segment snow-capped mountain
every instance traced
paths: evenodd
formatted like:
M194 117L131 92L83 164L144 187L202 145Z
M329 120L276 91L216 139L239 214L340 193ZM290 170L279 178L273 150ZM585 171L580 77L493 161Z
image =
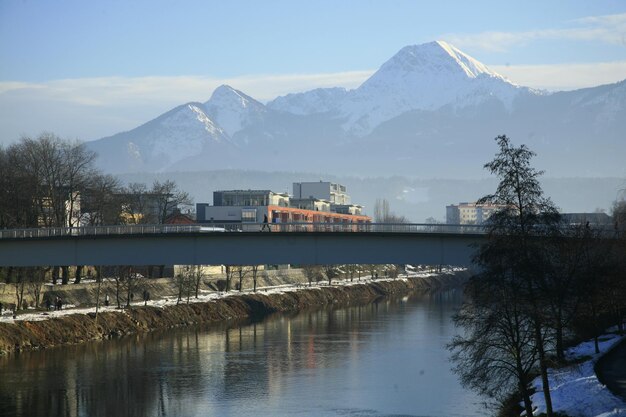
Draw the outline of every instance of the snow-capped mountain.
M404 47L383 65L357 89L349 91L341 89L318 89L296 94L291 94L277 98L267 105L272 108L296 114L310 114L333 111L335 117L345 118L344 128L352 134L362 136L370 132L381 123L411 110L435 110L448 105L457 108L472 106L494 99L500 101L506 108L510 109L515 98L521 94L537 94L533 90L515 85L483 64L444 41L438 41L429 43Z
M237 132L250 125L259 122L268 111L263 104L243 93L227 85L222 85L215 90L210 98L204 105L207 115L214 121L231 137Z
M215 151L232 153L236 148L231 142L229 136L206 113L204 107L201 103L187 103L171 110L151 121L132 130L124 132L89 143L88 146L99 154L98 162L107 170L136 171L141 170L160 171L166 169L177 162L196 155L209 153Z
M358 88L350 93L340 108L340 114L348 118L345 127L358 135L367 134L381 123L411 110L435 110L448 105L454 108L462 108L479 104L489 100L498 100L510 109L515 98L521 93L532 93L530 89L518 86L510 82L500 75L490 70L486 66L452 46L442 41L404 47Z
M504 133L532 148L549 166L558 167L553 175L626 175L620 157L626 153L626 82L573 91L548 94L514 84L458 49L441 41L403 47L357 89L325 88L279 97L265 105L240 91L225 85L218 87L205 104L189 103L178 107L135 129L86 144L100 154L98 162L105 171L114 172L179 170L200 170L224 168L303 170L361 175L381 175L388 174L433 176L484 175L481 167L493 150L492 137ZM593 146L594 158L590 160L589 151Z

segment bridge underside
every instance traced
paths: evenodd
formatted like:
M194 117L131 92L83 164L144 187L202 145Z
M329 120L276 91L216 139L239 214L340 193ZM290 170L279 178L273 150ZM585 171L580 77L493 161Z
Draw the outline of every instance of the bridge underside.
M476 245L485 239L484 235L420 233L317 233L313 232L299 233L192 233L171 235L73 236L54 238L28 239L4 239L0 241L0 266L124 265L157 265L194 264L209 265L300 264L417 264L469 266Z

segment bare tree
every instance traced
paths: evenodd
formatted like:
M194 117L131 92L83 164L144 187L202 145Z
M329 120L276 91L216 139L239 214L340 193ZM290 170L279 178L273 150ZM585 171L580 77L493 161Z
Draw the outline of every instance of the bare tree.
M249 268L251 268L253 281L253 291L256 292L257 290L257 280L259 268L261 266L257 265L253 265Z
M374 210L374 221L377 223L410 223L406 217L398 215L391 211L388 200L384 199L377 199L375 203Z
M54 134L44 133L36 139L25 137L15 146L20 158L16 159L17 168L34 176L35 180L34 189L35 200L41 225L48 227L78 226L80 217L79 206L81 191L87 188L88 183L95 173L93 165L96 156L94 152L90 151L83 145L77 142L64 141Z
M192 273L194 290L195 294L195 298L199 297L200 286L202 282L203 275L202 270L202 266L198 265L195 265L193 270Z
M176 274L175 278L178 290L177 304L180 303L183 297L185 296L188 304L190 300L190 295L192 290L195 286L196 280L199 274L197 266L193 265L186 265L181 268L178 274Z
M142 183L130 183L127 187L122 190L123 195L121 196L122 202L122 217L127 224L144 224L153 223L149 210L148 199L148 191L146 185Z
M312 286L312 282L314 281L318 281L323 278L322 268L318 265L303 265L302 268L303 271L308 280L309 286Z
M121 308L123 301L128 309L134 298L135 293L144 285L143 276L135 272L134 271L132 266L118 266L114 268L113 276L115 283L117 308Z
M125 291L126 299L126 307L129 308L131 307L131 302L134 301L136 295L145 290L145 277L139 273L134 271L133 267L129 267L122 283L122 287Z
M331 286L332 284L332 279L337 277L339 274L338 270L336 265L324 265L323 264L322 269L328 280L328 285Z
M353 282L354 277L357 273L358 267L358 265L354 264L347 264L343 266L351 282Z
M14 145L5 150L0 147L0 228L37 227L38 214L34 203L36 199L37 180L35 175L31 171L27 171L20 168L23 163L18 147Z
M27 268L21 267L15 268L9 268L7 279L8 282L13 283L15 292L16 302L16 310L24 309L24 293L26 286L27 280L25 270Z
M503 207L490 217L488 241L479 250L477 261L486 271L502 267L501 258L506 257L509 261L506 265L511 276L520 281L521 285L514 283L516 288L523 289L517 294L525 303L527 313L533 325L534 343L537 350L539 367L548 417L553 415L547 369L545 319L541 298L543 294L541 289L547 277L550 263L546 244L538 236L548 237L558 235L559 214L552 202L544 196L539 181L542 171L538 171L531 166L531 159L536 155L524 145L517 147L512 146L509 138L503 135L495 138L500 150L491 162L485 164L485 168L500 179L496 192L480 199L479 203L492 203Z
M619 261L624 255L612 256L611 241L605 239L600 230L595 230L590 227L586 227L581 256L581 272L583 277L580 284L580 294L582 299L580 312L577 317L578 324L587 324L591 329L594 338L595 350L599 354L599 345L598 340L603 330L602 317L611 313L611 308L620 286L619 281L611 283L611 278L619 267Z
M88 184L97 172L93 166L96 155L80 143L63 140L52 133L43 133L36 138L24 137L17 143L4 150L0 150L0 181L2 185L0 195L5 198L0 199L0 224L13 227L20 226L71 227L78 226L81 219L80 206L81 194L88 188Z
M236 270L236 267L231 265L225 265L225 270L226 284L225 291L228 292L230 291L232 283L232 279Z
M167 179L165 182L154 181L151 192L154 197L155 201L156 222L159 224L164 224L168 216L181 206L187 206L191 204L191 199L188 193L179 189L175 182Z
M34 301L34 306L36 309L40 306L44 280L45 278L46 269L41 267L37 267L30 270L30 275L28 281L28 291Z
M243 290L243 282L244 278L252 272L251 268L246 266L238 266L234 269L236 269L238 276L238 289L241 293Z
M96 174L90 180L86 190L83 193L83 197L81 201L81 209L82 223L90 225L110 225L122 223L122 206L123 202L122 189L120 182L116 177L109 175Z
M455 366L454 370L458 374L463 385L491 398L502 401L511 391L517 389L522 397L527 415L533 415L529 384L532 379L532 373L537 357L537 350L534 344L534 324L525 311L525 306L521 303L515 290L520 281L515 279L506 268L493 268L472 279L466 288L470 299L454 317L455 324L465 329L464 336L456 336L447 347L453 352L452 359Z
M377 278L378 273L379 269L379 265L373 264L368 264L365 266L370 275L370 278L373 279Z
M626 199L621 199L614 202L612 207L611 212L613 218L615 231L622 237L626 237Z
M587 277L583 273L583 256L585 248L585 228L578 226L573 227L563 226L562 236L556 236L544 243L550 246L546 253L549 267L546 271L546 279L540 281L541 291L544 295L546 323L554 332L556 353L559 360L564 360L564 331L575 318L582 300L585 296L581 290Z

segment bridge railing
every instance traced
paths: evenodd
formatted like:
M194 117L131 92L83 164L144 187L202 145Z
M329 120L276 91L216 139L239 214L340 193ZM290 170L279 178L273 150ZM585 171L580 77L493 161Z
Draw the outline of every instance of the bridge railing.
M375 233L479 233L485 233L485 229L481 226L473 225L426 224L386 223L273 223L269 225L272 232L339 232L343 233L350 232ZM249 229L260 226L255 224L250 226L246 225Z
M484 227L475 225L423 224L369 223L210 223L212 224L194 225L119 225L45 228L11 229L0 230L0 239L18 239L78 236L129 235L142 235L192 233L252 232L292 233L297 232L315 232L346 233L350 232L371 233L469 233L478 234L485 233Z

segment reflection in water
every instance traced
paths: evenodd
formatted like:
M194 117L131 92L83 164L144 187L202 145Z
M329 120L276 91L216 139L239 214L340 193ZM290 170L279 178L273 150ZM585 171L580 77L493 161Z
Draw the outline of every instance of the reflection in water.
M0 415L95 416L264 416L287 415L310 416L384 416L393 415L464 416L479 415L476 397L460 388L447 360L445 345L455 333L449 317L460 302L460 290L426 295L418 294L396 299L384 299L369 305L274 316L258 323L231 323L230 327L190 328L163 331L111 341L20 354L0 359Z

